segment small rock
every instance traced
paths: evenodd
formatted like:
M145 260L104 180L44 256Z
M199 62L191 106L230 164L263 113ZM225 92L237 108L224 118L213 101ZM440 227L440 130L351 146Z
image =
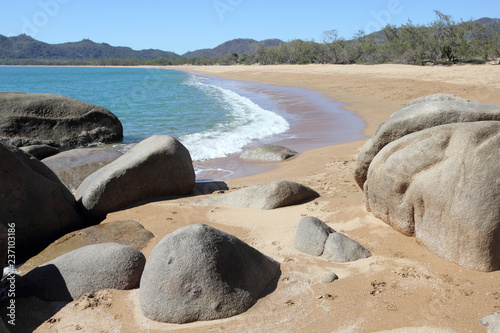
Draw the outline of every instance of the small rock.
M272 145L266 144L244 150L241 154L239 158L252 160L271 161L281 161L289 158L295 156L297 152L285 147L277 145Z
M314 217L305 217L299 222L294 240L294 247L298 250L304 253L315 256L321 256L323 253L325 243L329 235L335 231L322 221Z
M341 263L346 262L355 261L359 259L363 259L371 256L371 253L367 250L360 244L354 240L348 237L343 234L335 232L336 233L331 233L325 243L324 250L323 254L321 256L329 261Z
M334 281L339 279L339 277L333 272L330 273L322 278L321 281L323 283L330 283Z
M480 319L480 323L486 327L488 327L491 333L500 333L500 314L493 314L484 317Z
M195 201L199 205L223 205L246 208L261 209L265 210L288 206L303 202L307 200L313 199L319 196L317 192L306 186L290 181L278 181L267 184L254 185L221 195Z
M329 261L336 262L347 262L365 258L371 256L370 252L357 242L342 234L338 233L327 225L322 221L316 218L310 217L304 217L299 223L294 241L294 245L296 249L302 252L316 256L320 256Z

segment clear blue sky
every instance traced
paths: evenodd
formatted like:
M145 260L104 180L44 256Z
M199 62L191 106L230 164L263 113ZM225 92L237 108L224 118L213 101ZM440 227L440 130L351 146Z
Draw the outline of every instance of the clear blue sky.
M387 24L400 25L410 19L416 24L427 24L435 19L434 9L450 15L456 20L485 17L500 18L500 5L498 0L458 0L452 1L430 0L289 0L85 0L0 0L0 35L13 36L25 33L36 39L49 43L60 43L88 38L96 42L105 42L114 46L127 46L137 49L155 48L180 54L202 48L211 48L234 38L250 38L258 40L277 38L284 40L300 39L321 41L322 31L336 29L341 37L350 39L359 28L369 33L380 29Z

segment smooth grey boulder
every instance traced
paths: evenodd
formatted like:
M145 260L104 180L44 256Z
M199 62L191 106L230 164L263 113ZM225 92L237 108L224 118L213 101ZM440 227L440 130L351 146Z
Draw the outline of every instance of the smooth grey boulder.
M88 245L106 243L117 243L133 247L140 250L155 236L152 233L143 227L139 222L131 220L121 220L108 223L104 223L68 233L56 240L42 251L28 260L15 272L19 275L24 275L33 269L46 263L64 254Z
M375 157L370 166L367 179L364 185L364 200L367 210L405 235L416 237L417 241L439 256L469 269L487 271L500 270L500 121L485 121L483 122L460 123L437 126L405 136L385 146Z
M294 247L298 250L304 253L315 256L320 256L323 254L325 243L329 235L335 231L318 218L308 216L301 219L298 225L294 240Z
M32 93L0 92L0 136L11 138L21 137L30 140L51 140L62 146L75 146L98 142L109 142L118 141L123 138L123 130L122 125L118 118L107 109L91 104L60 95Z
M489 329L489 332L494 333L500 333L500 314L493 314L484 317L480 319L480 323Z
M324 245L324 250L321 256L327 260L333 262L341 263L354 261L370 257L371 253L360 244L356 241L338 232L334 232L329 235Z
M90 175L104 166L112 162L124 154L123 153L113 150L102 148L79 148L65 151L42 160L42 162L50 168L73 194L81 183Z
M16 293L21 297L35 296L41 299L49 301L69 301L77 299L87 293L96 292L103 289L117 289L124 290L136 288L139 284L142 272L146 261L144 255L138 250L129 246L113 243L89 245L65 254L31 271L16 281Z
M455 123L485 121L490 120L500 121L500 106L473 102L469 102L457 96L453 98L445 94L438 94L424 97L408 104L396 112L385 122L379 126L374 136L363 145L357 158L354 174L355 181L362 188L365 181L369 166L373 159L384 146L406 135L429 128L445 124Z
M77 209L77 204L73 196L52 171L39 160L17 148L0 143L0 223L7 227L11 223L15 223L16 251L17 259L21 261L21 257L33 255L59 237L70 231L80 229L84 226L84 221Z
M203 224L197 224L181 228L166 236L158 243L149 256L141 279L139 299L142 312L148 318L156 321L174 323L184 323L202 320L211 320L225 318L244 312L275 285L280 273L280 264L233 236Z
M246 149L240 154L240 158L245 159L251 160L270 161L281 161L289 158L295 156L297 152L285 147L277 145L272 145L266 144Z
M318 193L310 188L301 184L289 181L276 181L271 183L255 185L247 187L231 192L208 198L195 201L197 205L224 205L238 207L266 210L292 205L319 197Z
M30 154L40 160L59 153L59 148L47 145L32 145L28 146L22 147L20 149Z
M161 196L189 194L193 190L195 182L195 175L191 157L188 150L176 139L167 135L154 135L140 142L129 151L114 161L98 170L86 178L75 192L76 199L89 214L98 219L105 217L107 213L117 210L141 201Z
M371 256L370 252L357 242L346 236L337 232L322 221L313 217L304 217L299 223L294 240L294 247L298 250L304 253L315 256L320 256L329 261L342 263L366 258Z

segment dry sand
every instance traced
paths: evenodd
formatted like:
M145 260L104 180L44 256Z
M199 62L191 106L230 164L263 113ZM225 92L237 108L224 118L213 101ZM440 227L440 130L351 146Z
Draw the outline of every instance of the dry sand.
M487 315L500 312L500 271L487 273L468 270L438 257L416 243L414 239L401 235L366 211L362 202L362 192L354 182L352 173L356 156L364 140L309 150L295 158L278 164L276 168L259 174L225 181L231 190L250 185L282 179L295 181L311 187L320 193L321 197L305 204L268 211L238 208L194 206L185 200L155 201L129 209L109 214L104 223L120 219L132 219L140 222L156 236L143 251L147 258L153 248L165 235L182 226L197 223L205 223L234 235L281 263L281 276L276 290L260 300L245 313L227 319L178 325L154 322L142 316L138 302L138 290L124 291L106 290L51 310L51 317L40 315L40 325L36 332L160 332L168 331L197 332L219 331L224 332L376 332L381 331L410 332L487 332L478 320ZM396 65L357 66L308 65L304 66L248 66L180 67L183 69L226 78L313 89L335 98L357 112L368 124L364 134L372 135L377 127L402 105L420 96L441 92L458 94L473 101L500 104L500 66L487 65L475 66L423 67ZM304 216L317 216L335 229L358 241L372 252L372 257L354 262L339 264L303 254L294 249L293 240L298 222ZM321 278L334 271L340 279L329 284L321 283ZM39 302L40 313L49 308L47 304Z

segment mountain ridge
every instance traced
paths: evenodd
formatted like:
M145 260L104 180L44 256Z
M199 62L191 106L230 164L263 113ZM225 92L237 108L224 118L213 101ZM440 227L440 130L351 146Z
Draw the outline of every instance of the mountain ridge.
M253 39L243 38L237 38L225 42L213 48L201 49L193 51L187 52L182 56L186 58L195 57L223 57L234 53L251 55L255 53L259 47L278 46L284 41L277 39L268 39L260 41L257 41Z
M278 46L283 42L278 39L269 39L261 41L250 39L237 38L223 43L213 48L201 49L188 52L182 55L173 52L154 49L133 50L132 48L123 46L113 46L107 43L97 43L89 39L84 39L77 42L68 42L56 44L45 43L25 34L9 37L0 34L0 59L44 59L65 60L82 59L86 60L91 59L148 59L150 60L162 58L168 59L184 57L185 58L200 57L221 57L235 53L251 55L255 53L259 47Z

